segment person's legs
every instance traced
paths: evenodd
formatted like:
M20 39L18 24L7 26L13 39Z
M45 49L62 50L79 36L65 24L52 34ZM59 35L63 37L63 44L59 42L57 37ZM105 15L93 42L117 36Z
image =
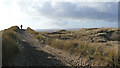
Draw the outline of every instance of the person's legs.
M22 30L22 25L20 26L21 28Z
M23 25L20 25L20 29L22 29Z

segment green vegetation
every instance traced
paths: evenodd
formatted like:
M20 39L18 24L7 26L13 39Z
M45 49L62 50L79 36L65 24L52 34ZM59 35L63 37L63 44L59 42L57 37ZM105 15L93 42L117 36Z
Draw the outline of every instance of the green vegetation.
M18 37L18 33L17 35L16 30L20 29L19 28L18 26L14 26L10 28L4 30L2 34L2 62L3 60L2 65L4 66L5 64L6 66L9 61L9 59L10 59L14 56L19 52L18 45L19 40L20 41Z

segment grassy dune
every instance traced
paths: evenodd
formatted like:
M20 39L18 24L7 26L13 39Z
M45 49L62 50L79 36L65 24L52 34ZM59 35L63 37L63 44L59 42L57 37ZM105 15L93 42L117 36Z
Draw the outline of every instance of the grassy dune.
M79 58L84 58L88 59L88 61L92 63L94 62L94 63L98 62L103 63L108 63L108 65L115 66L120 66L119 62L118 64L118 59L120 59L120 55L118 51L119 45L118 47L118 42L120 39L119 34L119 30L116 28L90 28L86 29L82 29L78 31L59 31L42 33L40 32L37 36L38 38L40 34L40 38L43 34L46 38L45 39L45 44L50 46L67 52L71 54L71 55L75 55L81 57Z
M76 31L65 31L65 30L50 32L37 32L32 29L29 27L28 26L27 31L30 33L43 44L48 45L54 48L62 50L71 54L72 55L79 56L79 58L85 58L91 63L96 63L98 62L104 65L108 64L106 65L113 66L120 66L119 62L120 58L119 50L120 46L118 46L119 40L120 42L120 37L119 35L120 31L118 29L114 28L93 28L83 29ZM18 53L19 53L18 43L20 42L20 38L19 40L18 35L16 31L20 28L18 26L14 26L10 28L4 30L2 36L2 49L3 65L7 65L8 61L9 63L9 59L10 59Z
M17 29L18 31L19 27L15 26L12 27L4 30L2 34L2 63L3 67L5 64L6 66L9 61L9 59L10 59L14 56L19 52L18 45L17 43L20 41L18 37L18 34L16 32Z

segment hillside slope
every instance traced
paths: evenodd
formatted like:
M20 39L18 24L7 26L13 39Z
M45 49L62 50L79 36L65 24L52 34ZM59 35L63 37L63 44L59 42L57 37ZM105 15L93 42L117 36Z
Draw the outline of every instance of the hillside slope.
M62 30L51 32L42 32L36 33L34 34L35 38L39 40L42 44L48 45L59 50L63 50L62 51L70 53L72 55L79 56L81 58L86 58L89 63L93 63L96 66L101 65L112 66L116 66L120 65L118 63L119 61L118 60L120 59L120 55L118 51L119 47L120 35L119 37L120 31L118 28L82 28L79 30L70 31ZM41 40L42 39L44 40ZM96 64L97 63L99 64Z
M20 30L20 29L16 31L18 34L20 40L22 40L18 43L19 45L19 47L20 53L19 53L11 59L10 60L8 65L5 66L114 66L118 65L118 61L117 63L118 58L115 57L118 56L117 51L118 49L117 44L118 44L117 40L119 40L118 35L116 38L114 37L111 39L107 39L107 40L103 42L94 40L95 41L90 41L92 40L90 39L95 37L89 35L93 35L98 38L99 36L101 39L101 36L105 35L104 38L110 33L110 36L114 35L114 33L117 34L119 30L117 29L111 29L109 30L108 28L106 29L101 28L101 29L96 28L92 29L83 29L76 31L69 31L63 30L52 32L39 32L41 33L36 32L30 28L26 29L28 30ZM114 38L116 39L113 39Z
M75 39L83 41L95 42L95 43L99 42L98 43L110 41L116 41L120 40L120 35L119 37L120 31L118 28L81 28L80 30L74 31L76 30L72 31L61 30L59 31L50 32L42 33L41 31L42 35L44 35L46 37L51 38L55 38L63 40Z

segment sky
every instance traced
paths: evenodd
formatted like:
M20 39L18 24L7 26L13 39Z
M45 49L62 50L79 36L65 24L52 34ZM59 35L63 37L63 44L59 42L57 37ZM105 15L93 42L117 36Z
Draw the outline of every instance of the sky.
M2 30L10 27L15 25L19 26L22 24L24 29L27 29L25 28L30 27L34 29L59 29L76 28L88 28L105 27L118 27L118 0L82 0L75 0L77 1L71 0L0 0L0 30Z

